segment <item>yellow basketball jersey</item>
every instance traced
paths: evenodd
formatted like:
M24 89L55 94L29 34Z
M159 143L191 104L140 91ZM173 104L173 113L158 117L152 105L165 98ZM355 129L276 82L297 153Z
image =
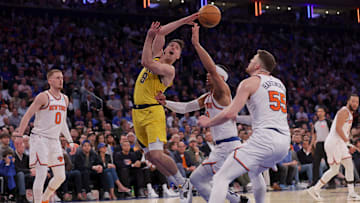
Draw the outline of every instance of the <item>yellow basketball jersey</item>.
M159 75L153 73L145 67L144 67L138 76L138 77L135 84L134 97L134 104L138 105L147 104L156 104L158 103L155 98L155 97L160 91L164 92L167 88L161 81ZM160 60L157 58L153 59L156 60Z

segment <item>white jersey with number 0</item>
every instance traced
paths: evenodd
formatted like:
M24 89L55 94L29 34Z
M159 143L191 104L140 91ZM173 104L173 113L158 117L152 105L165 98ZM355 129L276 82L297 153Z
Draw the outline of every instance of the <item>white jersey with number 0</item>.
M48 138L59 139L60 134L63 124L66 120L66 110L67 112L65 97L62 93L58 99L48 91L43 92L47 95L48 99L48 104L40 109L39 111L35 113L35 117L34 128L32 129L32 133L38 135L48 137Z
M286 89L282 82L278 79L272 76L259 74L258 76L261 80L260 85L256 92L250 97L246 104L251 116L253 130L265 129L267 128L274 129L274 128L283 133L289 134L289 128L287 118L286 95Z
M225 123L211 127L210 130L214 140L216 141L221 140L232 137L237 137L237 131L236 122L233 120L229 120L225 122ZM210 118L214 117L222 111L225 107L218 104L215 100L213 96L213 93L209 93L206 97L204 103L206 111L206 115Z

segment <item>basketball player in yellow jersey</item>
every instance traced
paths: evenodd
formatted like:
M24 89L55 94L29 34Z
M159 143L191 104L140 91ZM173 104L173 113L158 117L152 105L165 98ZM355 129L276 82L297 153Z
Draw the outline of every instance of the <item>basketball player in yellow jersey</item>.
M164 108L156 101L155 97L159 91L164 92L167 87L171 86L175 75L175 69L172 64L180 58L181 52L184 44L182 40L175 39L171 41L164 50L162 49L165 43L165 36L177 28L185 24L192 24L194 20L198 18L198 13L189 16L173 22L161 27L159 22L152 23L146 37L143 49L141 62L144 67L140 73L135 84L134 96L133 121L135 133L146 154L146 158L151 162L166 176L173 182L181 187L180 198L182 200L190 196L186 190L190 187L190 182L184 179L178 170L176 165L172 158L165 154L163 150L163 145L167 142L166 135L166 124Z

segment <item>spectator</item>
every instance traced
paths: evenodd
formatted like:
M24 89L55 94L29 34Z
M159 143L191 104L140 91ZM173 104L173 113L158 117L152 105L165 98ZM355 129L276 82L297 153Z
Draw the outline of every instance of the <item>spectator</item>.
M28 189L32 188L32 184L34 180L35 172L34 170L30 170L29 165L29 156L25 154L24 153L25 148L23 143L21 144L16 145L15 156L15 161L16 179L16 183L18 191L19 196L18 200L21 202L28 202L26 198L26 189Z
M204 156L202 152L200 151L198 145L197 147L197 142L196 138L192 137L189 140L189 145L188 150L184 153L188 153L190 156L191 161L196 167L204 160Z
M311 146L309 142L309 140L304 140L302 143L302 149L297 152L297 156L299 160L298 172L297 174L299 175L305 172L307 176L309 184L310 186L312 183L312 165L313 159L311 151ZM297 176L296 178L299 183L299 177Z
M116 168L112 161L111 156L108 154L106 154L107 148L105 143L100 142L97 147L97 148L99 152L99 157L102 163L104 170L105 175L106 173L107 183L109 184L110 192L110 197L112 200L116 200L118 198L115 196L114 189L114 182L118 188L118 192L130 192L130 189L126 188L120 181L118 177L116 172Z
M21 117L18 113L17 109L15 108L14 108L10 117L9 116L9 121L10 125L12 125L16 127L18 127L20 123L21 119Z
M16 188L16 184L15 180L16 172L14 163L15 161L15 157L14 159L12 150L5 150L2 154L2 159L0 162L0 176L3 176L5 179L5 186L6 184L5 190L7 194L11 194L9 196L9 200L12 201L14 200L14 196Z
M141 163L139 159L135 153L130 151L130 144L127 140L122 143L121 142L121 147L122 151L118 152L115 153L114 158L114 163L115 163L118 174L120 174L120 182L124 184L124 186L128 188L133 185L134 185L136 189L135 193L137 197L145 197L144 188L144 175L140 167L141 167Z
M201 149L200 150L204 153L204 157L208 157L210 153L214 148L215 147L214 145L212 136L210 131L207 131L205 134L205 142L203 146L199 148Z
M176 154L175 152L175 162L177 163L181 163L183 168L183 170L179 170L182 174L185 177L189 177L191 174L196 168L195 163L193 163L189 154L190 153L185 153L186 149L186 146L184 142L179 142L178 145L178 150Z
M4 152L8 150L13 152L12 148L10 146L10 136L9 134L5 132L6 133L2 133L0 136L1 141L0 146L0 157L4 157L2 156Z
M81 147L81 151L78 152L75 156L75 158L74 169L80 171L81 175L82 189L84 189L86 193L87 200L95 200L94 196L92 195L90 186L91 182L95 185L100 186L99 188L107 186L106 185L106 177L103 172L103 167L96 153L92 150L91 149L91 145L89 140L84 140Z

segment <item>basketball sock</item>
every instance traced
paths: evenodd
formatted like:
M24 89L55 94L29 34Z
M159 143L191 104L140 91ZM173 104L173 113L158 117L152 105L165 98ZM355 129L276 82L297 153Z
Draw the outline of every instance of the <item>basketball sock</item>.
M209 167L211 168L211 167L210 165L201 165L191 174L190 179L190 181L199 193L204 199L207 203L209 199L211 191L211 186L210 182L213 176L212 169L208 170L206 169L210 169L205 167Z
M253 191L255 199L255 202L265 202L266 188L265 180L264 179L261 173L256 176L252 176L249 174L251 182L252 182L253 186Z
M49 200L50 197L56 190L64 181L66 177L65 176L65 169L64 165L60 166L54 167L52 169L54 176L50 181L47 188L46 189L42 197L43 202L44 201Z
M347 182L348 190L349 194L354 193L354 177L353 164L352 159L344 159L346 160L342 160L341 164L342 163L345 169L345 177Z
M176 174L172 176L169 176L171 181L172 179L177 186L182 185L185 183L185 179L181 174L179 170L178 170Z
M45 182L47 174L47 165L43 166L38 163L37 163L35 167L36 171L35 179L33 185L33 193L34 203L41 203L42 198L43 186Z
M322 186L323 186L340 171L339 170L340 165L334 164L332 165L330 165L330 169L325 172L324 174L317 183L314 187L315 190L320 190Z

